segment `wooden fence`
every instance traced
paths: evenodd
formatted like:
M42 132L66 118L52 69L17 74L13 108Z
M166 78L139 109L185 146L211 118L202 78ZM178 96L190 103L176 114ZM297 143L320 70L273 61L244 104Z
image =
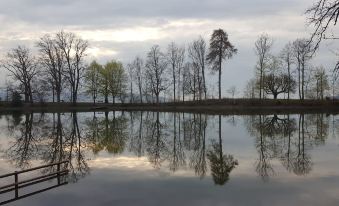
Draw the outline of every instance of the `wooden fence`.
M14 191L14 198L0 202L0 205L3 205L32 195L46 191L59 186L64 185L68 183L67 181L63 182L61 182L61 178L67 175L69 171L66 169L61 170L61 166L63 165L67 165L68 161L61 161L61 162L45 165L24 170L20 171L17 171L3 175L0 176L0 179L13 177L13 183L2 186L0 186L0 194L3 194L8 193ZM54 180L52 179L57 179L57 184L52 186L29 193L28 194L20 195L19 192L20 189L40 183L45 182L49 180ZM30 172L49 167L55 167L56 165L57 169L57 170L48 174L46 174L36 177L28 179L22 180L18 180L20 179L19 175L25 173Z

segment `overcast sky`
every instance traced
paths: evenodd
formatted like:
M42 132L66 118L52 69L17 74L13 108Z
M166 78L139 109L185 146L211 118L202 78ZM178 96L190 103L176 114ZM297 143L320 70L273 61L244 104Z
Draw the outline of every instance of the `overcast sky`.
M308 37L311 29L306 26L306 17L304 13L307 8L312 5L315 0L170 0L166 1L154 0L57 0L50 1L43 0L0 0L0 56L3 57L9 49L18 45L25 45L33 48L36 41L46 33L54 33L61 30L72 31L90 42L88 61L95 59L102 63L113 58L128 64L136 55L144 57L151 46L158 43L165 52L168 43L174 41L180 44L187 44L200 35L208 41L213 29L222 28L229 34L230 41L238 48L238 54L224 65L223 76L223 86L224 90L235 84L241 91L248 80L254 75L254 67L256 60L253 48L255 41L261 33L268 33L274 40L273 54L277 54L288 41L292 41L298 38ZM321 49L313 61L315 65L323 64L330 71L336 60L333 51L337 42L331 41L323 44ZM209 82L217 88L215 78L209 76ZM0 83L2 86L6 75L1 75ZM1 69L1 74L6 74L5 70Z

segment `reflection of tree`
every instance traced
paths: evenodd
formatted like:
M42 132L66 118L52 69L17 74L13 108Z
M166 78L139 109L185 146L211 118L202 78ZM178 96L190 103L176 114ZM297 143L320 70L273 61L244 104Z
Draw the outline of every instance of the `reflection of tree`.
M58 113L56 115L57 116L55 121L55 115L54 113L53 116L53 124L50 129L48 129L44 132L48 133L45 135L48 139L49 140L44 152L42 153L42 157L46 164L50 164L62 161L64 160L64 152L65 148L63 146L63 138L64 134L62 122L61 115L62 114Z
M139 120L139 125L136 133L131 133L130 150L135 153L138 157L140 157L144 154L144 150L143 145L144 147L143 125L143 111L142 111L138 113L140 113ZM148 116L148 113L147 114Z
M82 134L80 131L78 122L77 113L72 113L71 116L72 121L70 130L65 133L70 135L68 137L66 134L64 145L65 149L63 152L64 156L63 160L69 160L69 163L68 168L70 172L70 181L75 182L79 180L79 178L83 177L87 174L89 173L89 168L86 161L84 151L85 150L81 150L87 146L83 144L84 140L83 142Z
M256 144L259 156L256 169L260 176L262 176L264 180L268 180L268 177L274 174L274 171L270 161L274 158L280 159L283 165L287 170L296 174L297 175L306 175L312 170L312 163L311 158L308 152L312 147L314 145L318 145L324 142L326 137L327 137L328 125L324 119L324 115L322 114L308 115L300 114L297 125L295 118L291 118L289 114L282 117L277 115L269 116L265 116L261 115L257 116L253 116L247 119L247 124L250 134L257 137L256 140ZM304 119L308 116L307 120Z
M281 158L284 162L285 158L285 155L287 155L289 165L290 149L290 138L295 130L295 121L290 119L288 115L286 119L285 117L280 117L277 115L269 116L259 115L250 117L248 124L249 132L250 130L251 135L256 136L256 146L259 156L256 165L256 169L257 173L261 176L264 181L268 181L269 177L275 173L273 168L271 164L271 160L275 157ZM289 138L288 143L288 148L286 153L284 152L285 148L285 137Z
M96 115L96 111L95 113L94 111L93 116L91 119L87 119L85 122L86 130L86 137L89 141L94 142L98 142L99 134L99 121L97 116ZM94 151L94 153L97 153L99 151Z
M6 131L8 134L8 136L14 136L14 133L17 128L22 121L24 116L22 112L20 111L14 111L9 115L5 115L5 117L7 124Z
M174 113L173 116L173 141L171 142L172 150L173 151L170 151L169 159L170 165L170 170L175 171L181 166L184 166L185 164L185 154L183 148L180 132L177 135L177 122L178 118L177 117L177 113ZM180 118L180 113L179 116L179 120Z
M93 139L92 150L95 154L103 150L105 150L110 153L114 154L118 154L124 151L126 141L128 137L127 128L127 122L128 120L122 115L118 117L117 118L114 111L113 113L113 117L111 121L108 116L109 112L105 112L105 117L101 122L100 120L98 124L99 128L97 132L97 138Z
M322 113L320 114L315 114L305 115L305 130L307 131L305 131L310 137L310 138L314 139L314 144L317 145L323 145L328 135L329 127L329 120L326 116L326 115Z
M287 121L288 123L285 127L284 137L288 138L287 139L287 144L285 140L283 147L285 147L284 148L280 158L282 162L282 165L290 172L293 167L292 162L291 160L294 154L295 153L291 150L292 144L292 137L293 133L297 130L296 125L295 119L290 119L290 115L288 113L287 117Z
M16 167L23 169L30 167L30 162L37 157L39 149L38 145L41 140L40 135L39 137L37 125L40 123L33 122L33 113L26 113L24 116L24 121L22 122L20 121L21 117L17 116L16 118L13 114L13 125L8 127L13 128L13 134L15 139L13 143L7 150L5 155L7 156ZM33 124L35 126L33 129Z
M209 152L208 150L207 156L210 162L212 176L215 183L215 184L222 185L226 183L229 179L229 175L231 171L235 168L236 165L238 165L238 161L234 159L235 158L231 155L227 155L223 154L222 146L221 129L221 115L219 115L219 142L212 141L212 148Z
M298 175L303 175L307 174L311 171L312 167L312 164L310 155L306 153L306 149L305 147L307 146L305 140L305 121L304 114L300 114L299 119L298 139L297 146L297 151L293 161L293 172Z
M66 119L62 118L60 113L57 113L55 118L55 114L53 114L53 124L46 128L45 135L48 140L44 146L44 150L41 157L46 164L56 163L62 161L67 160L70 162L62 166L66 167L61 169L69 168L69 181L73 182L77 182L81 178L88 174L90 169L89 169L85 155L85 150L86 144L79 127L78 116L76 113L71 113L70 118ZM55 172L57 168L55 167L51 167L44 170L43 173Z
M256 164L256 169L257 173L261 176L264 181L268 181L269 177L273 175L274 174L274 170L271 164L271 160L273 156L274 151L271 150L276 148L271 140L273 139L268 137L270 137L271 133L269 132L275 131L275 127L276 125L270 121L266 121L262 115L259 115L257 122L254 124L257 130L256 147L258 151L259 157ZM271 134L274 135L274 133Z
M164 130L165 124L161 123L160 120L159 116L159 112L156 112L156 118L154 121L154 112L152 117L149 119L147 119L145 123L147 128L145 136L146 144L146 150L148 155L149 161L153 164L155 168L160 168L162 162L167 159L168 150L168 146L163 138L167 135L165 135Z
M32 113L24 115L24 121L14 128L14 143L9 147L5 153L15 166L23 169L31 166L32 160L41 160L45 164L56 163L65 160L69 160L69 164L63 166L68 167L70 174L70 180L75 181L87 174L89 172L89 168L86 162L84 151L83 148L87 146L83 144L84 140L81 134L76 113L71 114L70 123L66 119L62 119L60 113L54 114L52 116L52 122L45 118L45 115L40 115L38 117ZM57 167L51 167L42 170L42 173L55 172ZM65 122L66 127L65 129L62 122Z
M206 155L206 136L207 120L207 116L205 115L200 114L198 115L198 119L197 121L193 121L195 126L191 127L196 130L194 133L196 135L194 139L195 140L193 145L193 152L190 161L190 166L195 169L194 170L196 174L200 176L202 179L205 175L207 170Z

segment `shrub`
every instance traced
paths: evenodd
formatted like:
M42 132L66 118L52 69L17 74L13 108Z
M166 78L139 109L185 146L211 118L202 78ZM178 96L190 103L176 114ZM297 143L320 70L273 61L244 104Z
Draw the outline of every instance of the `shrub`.
M12 93L12 103L11 101L12 106L17 107L23 106L22 105L22 98L19 92L15 91Z

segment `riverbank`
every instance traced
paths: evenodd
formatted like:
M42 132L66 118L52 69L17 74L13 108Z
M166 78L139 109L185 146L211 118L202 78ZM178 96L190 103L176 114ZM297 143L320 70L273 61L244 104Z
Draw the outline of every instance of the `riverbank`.
M0 107L0 112L4 113L16 111L25 112L78 112L101 111L150 111L186 112L203 113L231 114L262 113L301 113L299 112L312 113L322 112L331 113L339 113L339 101L325 100L277 100L267 99L263 100L253 99L223 99L221 100L207 100L197 101L175 102L169 102L156 104L150 103L118 103L114 104L110 103L102 103L80 102L75 105L71 103L61 102L63 103L32 103L34 104L26 103L19 107L13 107L9 102L1 102Z

